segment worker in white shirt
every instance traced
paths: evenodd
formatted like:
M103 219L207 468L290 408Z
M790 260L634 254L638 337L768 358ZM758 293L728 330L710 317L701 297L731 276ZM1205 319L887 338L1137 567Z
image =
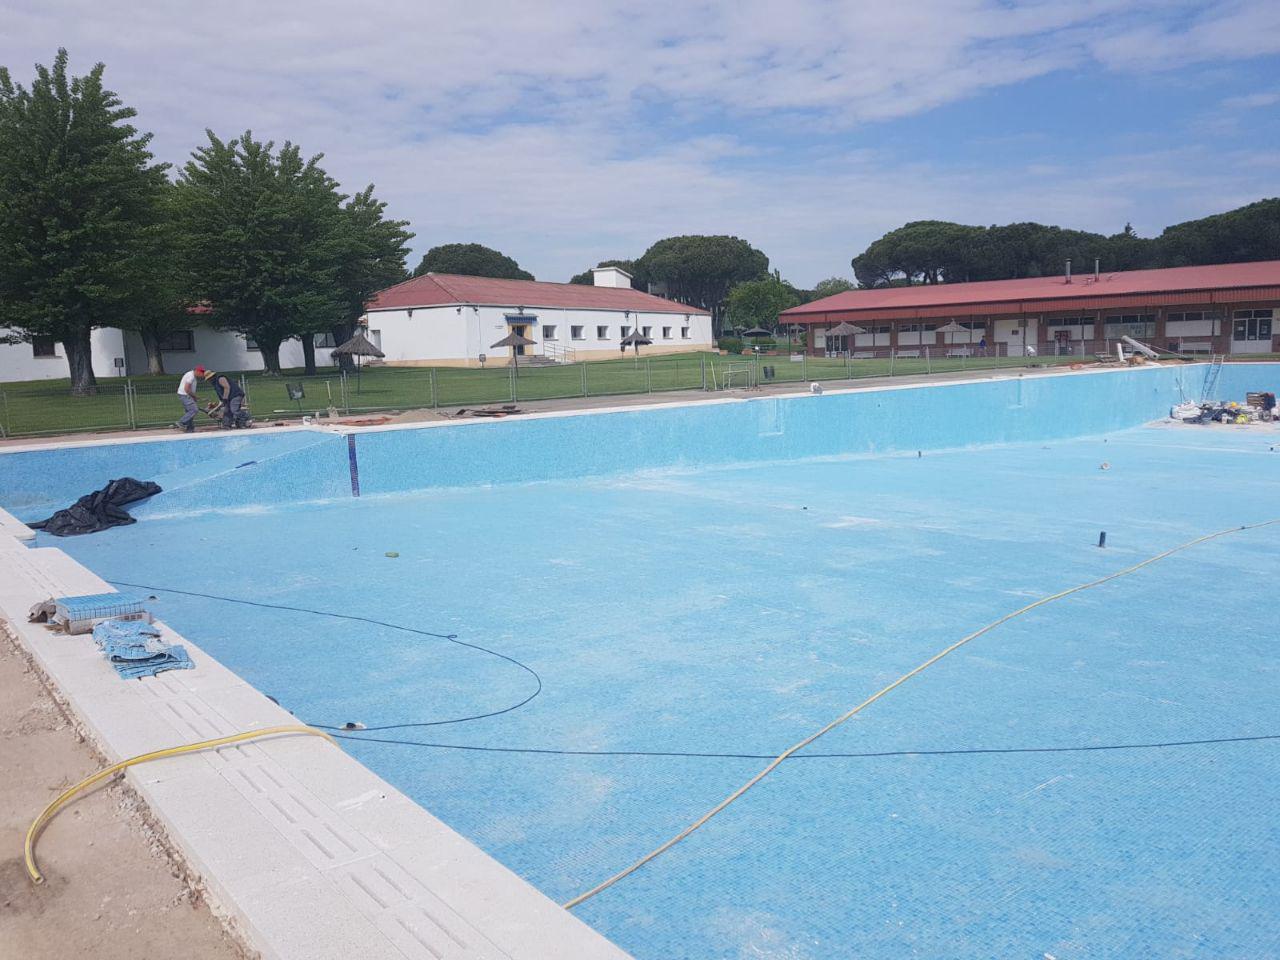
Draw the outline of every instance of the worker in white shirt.
M178 430L189 433L194 431L194 421L198 413L198 407L196 399L197 384L203 377L205 373L203 366L197 366L192 370L187 371L182 377L178 387L177 394L184 408L184 414L175 425Z

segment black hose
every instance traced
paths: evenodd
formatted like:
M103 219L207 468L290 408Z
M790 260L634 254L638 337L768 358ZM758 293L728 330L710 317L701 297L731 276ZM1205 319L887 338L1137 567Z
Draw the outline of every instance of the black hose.
M1280 734L1176 741L1095 745L1028 747L928 749L841 753L798 753L787 760L877 758L917 756L1054 753L1133 750L1276 740L1280 740ZM669 751L607 750L583 750L481 746L376 738L341 733L337 738L355 741L450 750L485 752L566 756L632 757L661 757L684 758L774 760L779 754L731 753Z
M540 694L543 688L542 678L533 668L513 657L480 645L460 640L456 634L443 634L361 616L288 605L261 602L165 587L110 580L116 586L195 597L261 608L288 611L369 624L417 635L443 640L484 653L513 664L529 674L535 680L535 689L521 700L498 710L450 719L373 726L361 728L371 732L454 724L495 717L521 708ZM322 730L339 731L351 728L315 723L308 724Z
M513 657L479 645L459 640L455 634L442 634L366 617L295 606L261 602L178 589L111 580L117 586L196 597L255 607L302 613L369 624L446 641L485 653L511 663L530 674L537 684L534 691L518 702L499 710L452 719L362 727L362 733L454 724L495 717L521 708L539 695L543 687L541 677L533 668ZM861 759L912 756L936 756L1114 751L1280 740L1280 734L1160 742L1071 746L936 749L841 753L800 753L788 759ZM547 748L482 746L380 738L352 735L348 727L311 723L314 728L338 732L336 738L352 741L435 749L493 753L566 756L645 757L774 760L778 753L740 753L622 750L576 750Z

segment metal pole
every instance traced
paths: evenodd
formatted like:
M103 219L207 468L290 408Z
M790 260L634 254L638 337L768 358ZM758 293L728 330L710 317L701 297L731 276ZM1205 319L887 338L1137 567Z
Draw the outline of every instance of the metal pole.
M3 418L0 422L0 438L6 438L9 434L9 415L7 395L4 391L0 391L0 404L3 408L4 414Z
M651 360L646 357L646 389L648 393L652 394L651 365Z
M707 387L707 380L706 357L705 355L700 355L701 375L701 386L703 391L706 391Z
M580 364L581 386L581 394L584 398L589 396L588 389L587 362L583 360Z
M517 359L509 369L509 374L511 401L513 404L517 402L518 391L517 382L517 373L518 361Z
M807 349L802 355L802 382L808 382L807 367Z
M431 400L431 406L433 409L438 408L438 394L436 368L429 368L429 377Z
M889 376L892 377L894 376L894 369L896 354L896 350L892 348L890 350L890 363Z

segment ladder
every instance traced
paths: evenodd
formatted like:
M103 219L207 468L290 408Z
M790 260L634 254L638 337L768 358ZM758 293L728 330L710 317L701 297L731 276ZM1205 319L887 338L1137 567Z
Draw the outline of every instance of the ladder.
M1204 384L1201 397L1201 403L1207 402L1211 398L1216 387L1224 360L1224 354L1214 354L1209 367L1206 371Z

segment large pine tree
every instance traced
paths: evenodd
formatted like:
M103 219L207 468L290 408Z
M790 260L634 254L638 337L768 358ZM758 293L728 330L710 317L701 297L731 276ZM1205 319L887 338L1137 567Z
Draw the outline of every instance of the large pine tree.
M340 322L346 311L338 281L344 245L342 199L336 184L319 165L320 156L304 159L298 147L286 141L276 152L273 142L256 141L250 132L224 142L209 131L209 144L198 149L180 171L178 204L195 292L208 304L207 320L214 326L239 332L257 342L267 374L280 373L279 350L285 340L328 329Z
M148 147L151 135L139 133L129 122L137 113L103 85L104 66L99 63L84 77L69 77L67 51L59 50L51 68L38 65L30 89L14 83L7 69L0 67L0 324L27 338L47 336L63 344L74 395L96 393L89 336L95 327L125 325L148 267L147 258L160 209L157 198L165 183L165 165L153 163Z

